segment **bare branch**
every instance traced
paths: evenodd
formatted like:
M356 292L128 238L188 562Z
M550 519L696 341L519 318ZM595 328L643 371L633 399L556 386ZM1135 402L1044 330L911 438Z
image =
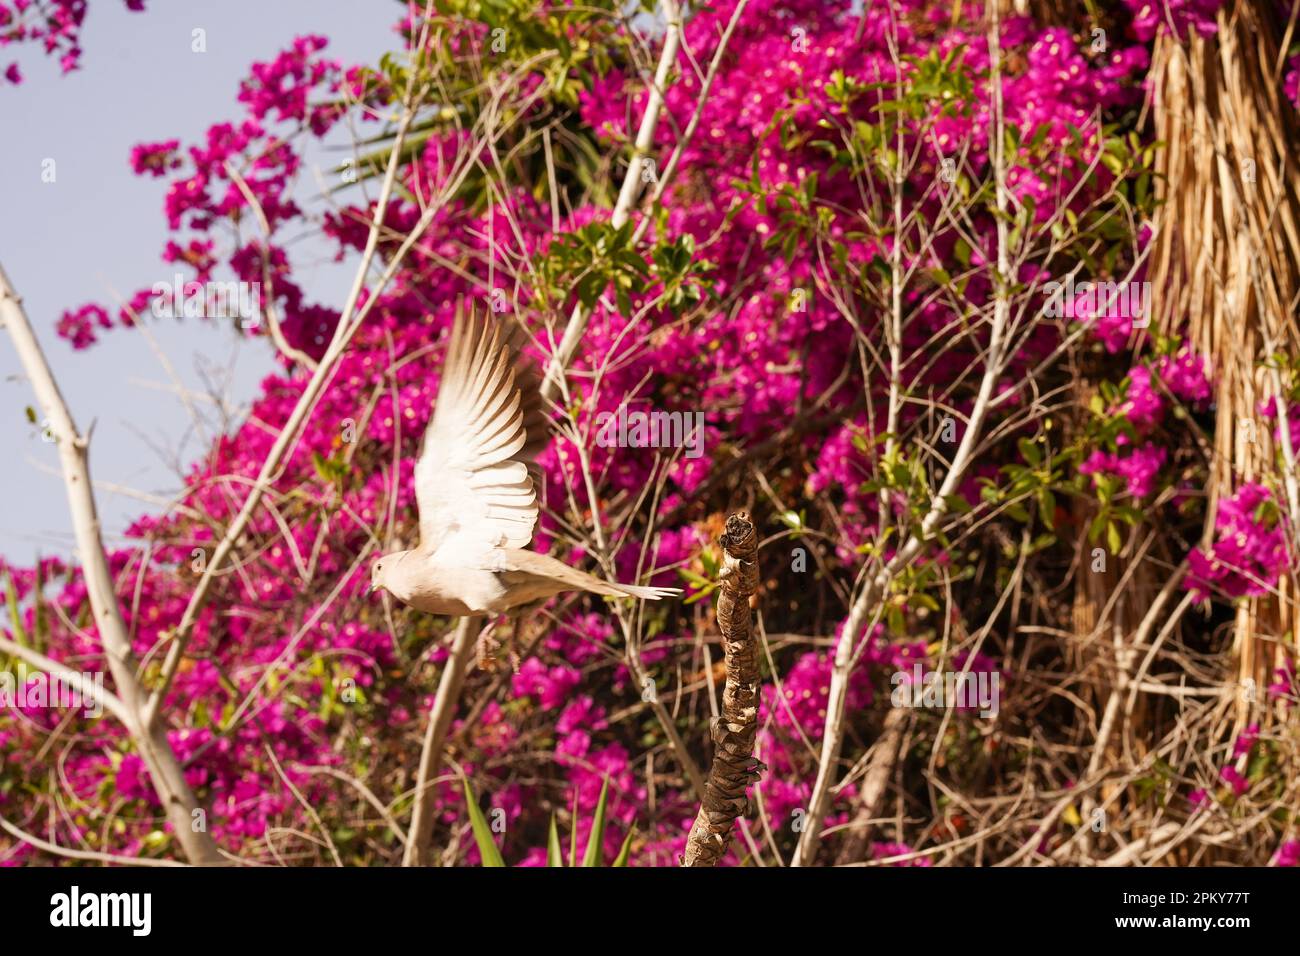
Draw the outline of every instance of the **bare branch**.
M0 314L57 444L87 593L96 627L114 680L125 723L144 762L152 784L187 858L194 864L216 864L224 861L206 828L197 829L191 824L202 812L186 781L162 726L154 726L143 718L144 691L136 679L136 663L105 553L88 462L88 441L79 434L20 301L4 271L0 266Z

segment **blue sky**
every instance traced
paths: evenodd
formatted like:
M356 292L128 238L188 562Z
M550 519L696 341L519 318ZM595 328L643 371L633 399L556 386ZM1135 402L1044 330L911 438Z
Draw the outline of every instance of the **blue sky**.
M94 480L169 498L181 485L177 470L197 458L205 447L149 338L186 388L206 394L214 388L240 413L273 366L265 339L243 340L224 324L199 320L155 320L145 336L136 330L113 330L87 351L76 352L53 331L62 311L91 301L107 305L160 281L170 282L176 270L159 258L168 234L162 204L166 181L133 176L127 159L133 144L179 137L183 145L197 141L211 123L239 118L236 90L252 61L270 59L296 35L317 32L330 38L329 54L348 63L372 63L399 42L392 29L404 8L390 0L150 0L144 13L129 13L118 0L91 2L82 38L82 69L67 76L36 50L6 49L6 60L17 57L26 80L20 88L0 87L0 120L6 133L0 155L0 260L21 297L79 428L84 431L94 422L90 462ZM25 408L35 402L6 336L0 333L0 440L4 494L0 496L0 555L23 564L36 555L69 554L73 537L55 450L26 419ZM296 242L290 254L310 300L340 305L353 269L332 262L324 248ZM134 516L159 509L146 501L101 488L97 494L106 540L113 544ZM342 138L318 154L310 154L297 193L306 208L319 208L319 184L344 155ZM206 30L206 53L191 51L194 29ZM41 182L42 163L55 160L55 182ZM216 404L199 401L211 421Z

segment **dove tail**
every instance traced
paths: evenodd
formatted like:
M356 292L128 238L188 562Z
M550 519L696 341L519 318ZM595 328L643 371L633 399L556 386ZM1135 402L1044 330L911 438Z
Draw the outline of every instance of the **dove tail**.
M639 586L610 582L569 566L551 556L521 549L503 548L497 552L503 560L499 572L510 587L517 587L533 595L530 600L571 590L582 590L609 597L630 597L648 600L679 596L683 592L677 588Z

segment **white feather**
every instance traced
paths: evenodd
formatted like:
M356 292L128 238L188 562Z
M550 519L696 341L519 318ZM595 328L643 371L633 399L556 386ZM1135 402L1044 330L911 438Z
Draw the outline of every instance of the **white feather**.
M456 318L435 409L415 471L415 489L420 518L421 551L437 564L483 567L496 562L490 552L502 547L525 548L531 542L538 515L536 492L527 466L533 461L524 449L536 447L525 425L524 407L537 407L536 396L523 396L515 376L515 357L494 319L469 317Z

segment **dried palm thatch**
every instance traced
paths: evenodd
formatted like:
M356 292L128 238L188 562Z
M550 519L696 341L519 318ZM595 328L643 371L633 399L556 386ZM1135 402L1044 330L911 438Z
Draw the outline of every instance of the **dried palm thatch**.
M1151 253L1154 327L1164 334L1179 334L1191 348L1210 357L1217 380L1217 411L1208 494L1206 540L1211 535L1219 501L1242 483L1274 474L1276 457L1269 429L1258 419L1261 402L1275 400L1280 380L1265 366L1266 358L1280 350L1293 354L1300 348L1300 326L1296 319L1300 277L1300 134L1294 110L1283 100L1279 78L1285 25L1274 16L1272 3L1234 0L1219 11L1217 36L1179 39L1164 33L1156 41L1151 72L1161 207ZM1266 685L1281 653L1280 640L1295 632L1294 581L1283 580L1278 595L1250 602L1238 609L1234 643L1240 680L1247 689ZM1261 694L1238 694L1237 727L1256 715ZM1297 516L1293 481L1286 506Z
M1204 541L1211 541L1219 502L1243 482L1278 478L1271 433L1259 416L1259 405L1278 396L1282 382L1265 361L1279 351L1296 354L1300 333L1296 317L1300 278L1300 173L1295 162L1300 139L1294 110L1282 99L1279 75L1287 25L1274 18L1272 3L1230 0L1219 13L1217 36L1178 37L1163 31L1156 40L1150 76L1159 206L1148 261L1154 332L1180 336L1191 349L1210 358L1216 377L1216 431L1212 437ZM1294 580L1281 582L1278 594L1243 604L1236 613L1230 671L1215 673L1209 667L1187 678L1208 693L1225 685L1229 691L1191 718L1187 712L1170 727L1174 712L1158 704L1148 710L1146 697L1130 687L1134 662L1145 655L1152 628L1177 633L1187 598L1175 609L1166 591L1175 558L1155 528L1141 527L1144 546L1135 549L1136 539L1100 573L1088 564L1092 546L1080 535L1076 560L1073 637L1065 651L1081 683L1094 687L1100 725L1086 776L1160 752L1175 738L1204 753L1251 722L1270 723L1261 691L1280 662L1283 641L1295 638ZM1096 796L1120 816L1142 803L1140 792L1118 793L1115 785L1103 782ZM1085 371L1076 382L1076 406L1082 414L1094 391ZM1300 516L1293 475L1282 483L1293 520ZM1093 514L1086 503L1078 501L1075 527L1086 528ZM1091 856L1086 833L1073 852ZM1142 825L1125 829L1130 840L1142 839ZM1098 805L1090 796L1082 801L1085 818ZM1163 601L1157 626L1146 612ZM1186 844L1170 860L1197 851ZM1191 659L1170 647L1171 659Z

